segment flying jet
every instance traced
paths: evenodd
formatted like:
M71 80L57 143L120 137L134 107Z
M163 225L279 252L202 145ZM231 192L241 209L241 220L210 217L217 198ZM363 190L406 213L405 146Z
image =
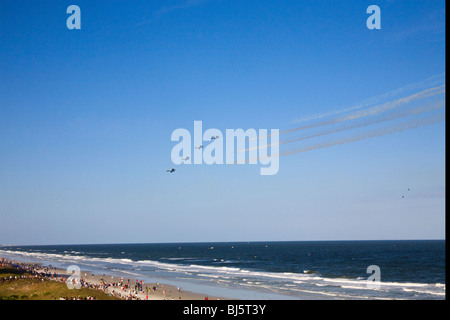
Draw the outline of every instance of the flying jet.
M198 149L202 149L203 147L203 145L201 145L194 148Z
M189 160L190 158L191 157L187 156L183 158L181 159L183 160Z
M173 168L169 170L165 170L170 173L176 172L175 171L176 169Z
M211 139L212 140L218 139L220 137L218 136L212 136Z

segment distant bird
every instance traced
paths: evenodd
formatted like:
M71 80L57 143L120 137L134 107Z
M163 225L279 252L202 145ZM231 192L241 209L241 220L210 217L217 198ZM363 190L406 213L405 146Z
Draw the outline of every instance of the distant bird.
M402 199L403 198L406 196L402 195ZM409 191L410 191L410 188L406 189Z
M176 172L175 171L176 169L172 168L173 169L165 170L170 173Z

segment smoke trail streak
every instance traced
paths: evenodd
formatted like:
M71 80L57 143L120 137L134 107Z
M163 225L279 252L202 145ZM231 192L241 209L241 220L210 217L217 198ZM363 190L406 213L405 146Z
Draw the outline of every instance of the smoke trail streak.
M417 115L426 112L428 112L445 107L445 101L441 101L437 103L432 105L427 105L414 108L410 108L405 110L401 110L390 114L385 114L380 117L370 118L362 122L356 123L350 125L346 125L339 127L305 136L300 137L279 142L278 145L288 144L289 143L296 142L313 138L325 135L339 132L361 127L380 123L386 121L394 120L395 119L412 115ZM268 145L256 147L257 148L251 148L241 151L248 151L257 150L270 147L277 145L278 144L268 144Z
M445 92L445 84L439 86L431 88L426 89L422 91L412 94L408 96L384 103L364 110L357 111L345 116L338 116L328 120L311 124L305 125L298 127L279 132L279 135L293 132L297 131L301 131L313 128L320 127L328 125L336 124L347 121L370 116L374 116L383 112L395 109L407 103L410 103L417 100L426 98L434 96ZM266 135L253 139L259 139L269 137L272 135Z
M402 98L379 105L370 108L366 110L362 110L343 117L336 117L330 120L313 124L307 125L302 126L280 132L280 134L286 133L318 127L343 122L349 120L353 120L358 118L370 116L378 114L389 110L394 109L406 103L409 103L416 100L425 98L433 96L445 92L445 84L440 86L427 89L417 93L410 95L406 97Z
M394 133L416 128L420 126L424 126L433 124L441 121L445 119L445 112L440 113L430 117L409 121L405 123L397 125L397 126L381 128L379 129L361 133L357 135L351 137L343 138L333 141L292 150L267 157L268 158L280 156L291 155L301 153L318 149L330 147L343 144L355 142L366 139Z
M375 97L370 98L363 101L357 105L352 107L326 113L312 115L293 121L296 123L304 122L318 119L334 115L356 110L361 109L367 107L371 105L380 103L382 99L386 99L391 98L396 95L409 90L417 90L425 87L436 86L440 83L445 82L445 73L441 74L434 75L422 81L410 84L405 86L401 88L396 89Z

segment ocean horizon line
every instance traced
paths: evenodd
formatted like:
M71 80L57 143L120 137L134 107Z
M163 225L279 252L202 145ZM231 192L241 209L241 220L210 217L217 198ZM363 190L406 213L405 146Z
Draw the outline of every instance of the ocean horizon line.
M215 243L213 244L242 243L284 243L307 242L369 242L410 241L445 241L445 238L435 239L431 238L421 239L417 239L410 238L406 239L341 239L329 240L325 239L319 240L244 240L212 241L189 241L157 242L116 242L104 243L100 242L96 243L58 243L36 244L0 244L0 247L23 246L68 246L73 245L77 246L90 245L145 245L152 244L156 245L161 244L161 245L168 244L208 244Z

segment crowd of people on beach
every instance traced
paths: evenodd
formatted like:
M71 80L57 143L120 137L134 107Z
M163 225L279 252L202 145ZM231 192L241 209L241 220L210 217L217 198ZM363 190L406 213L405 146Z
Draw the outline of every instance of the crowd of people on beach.
M0 267L8 267L16 270L17 274L13 276L11 275L7 277L1 277L0 280L2 282L7 281L11 281L21 279L29 279L33 278L43 280L41 281L52 279L58 279L55 277L56 271L50 271L54 268L48 267L41 268L35 264L23 263L2 258L0 258Z
M118 281L106 281L104 274L99 280L95 281L93 273L90 280L88 280L89 277L85 272L84 277L76 278L69 278L69 276L64 274L59 274L57 268L50 266L41 266L37 264L25 263L0 258L0 267L7 267L16 269L18 273L7 277L1 277L0 282L13 281L20 279L38 279L42 281L49 280L68 284L70 280L72 285L78 285L78 288L88 288L102 291L112 296L125 300L148 300L150 294L158 292L159 283L144 286L144 281L135 280L134 289L130 279L125 280L121 277ZM60 300L95 300L95 297L72 297L61 297ZM164 300L166 296L166 291L162 290Z
M125 280L123 277L118 278L118 281L113 281L113 276L110 281L105 280L105 275L102 276L99 283L92 282L87 280L89 276L85 273L85 277L80 279L80 283L82 287L100 290L107 292L111 295L120 298L124 300L148 300L150 294L158 292L159 283L154 284L153 286L144 286L144 280L135 280L134 287L130 279ZM163 290L163 296L165 296L165 290Z

